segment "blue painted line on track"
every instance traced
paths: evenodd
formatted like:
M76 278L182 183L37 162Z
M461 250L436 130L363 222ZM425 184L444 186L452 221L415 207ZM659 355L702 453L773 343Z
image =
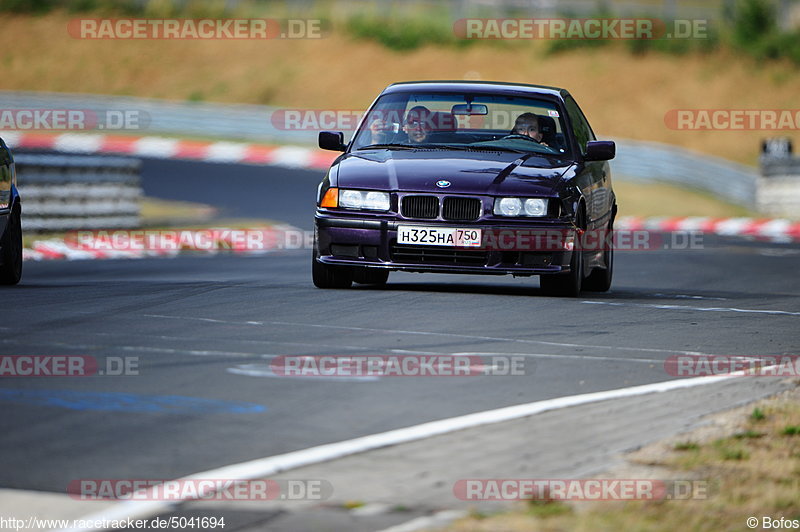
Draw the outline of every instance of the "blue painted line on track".
M113 392L88 392L65 390L36 390L0 388L0 402L39 406L44 406L86 411L104 411L146 413L213 414L232 413L236 414L259 413L266 411L266 407L253 403L217 400L174 395L149 395Z

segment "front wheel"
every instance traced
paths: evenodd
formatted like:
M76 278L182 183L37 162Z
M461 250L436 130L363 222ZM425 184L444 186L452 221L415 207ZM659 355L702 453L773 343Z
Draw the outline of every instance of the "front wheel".
M584 216L583 211L580 211L576 222L577 233L574 239L574 246L570 263L570 271L566 273L540 275L540 287L542 292L548 296L565 297L577 297L582 290L584 279L582 243L582 230L584 227Z
M326 289L331 288L350 288L352 284L352 273L350 268L342 266L335 266L327 265L318 261L318 246L315 236L314 246L312 256L312 278L314 285L318 288Z
M318 288L326 289L331 288L349 288L352 283L352 279L350 271L346 267L336 266L331 266L318 262L315 256L312 259L312 278L314 285Z
M583 265L582 254L576 240L576 244L570 264L570 271L566 273L540 275L540 287L542 292L548 296L563 297L577 297L581 292L583 280Z
M0 284L5 285L16 285L21 279L23 261L21 219L19 208L15 208L9 216L5 232L0 242L2 258L2 264L0 267Z
M604 252L606 268L593 270L590 275L585 278L583 285L583 289L588 291L597 292L607 292L611 287L613 271L614 252L609 243L609 248Z

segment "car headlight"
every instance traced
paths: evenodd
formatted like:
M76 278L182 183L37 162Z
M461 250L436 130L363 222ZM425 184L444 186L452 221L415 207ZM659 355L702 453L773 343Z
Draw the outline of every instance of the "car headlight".
M369 210L386 211L390 210L390 197L388 193L375 191L366 191L343 189L338 189L338 207Z
M503 216L519 216L522 209L522 203L519 198L507 197L495 201L494 213Z
M543 216L547 213L547 200L538 198L529 198L524 201L524 211L527 216L532 216L536 217Z
M388 193L382 192L370 191L365 194L364 199L364 209L377 210L387 211L390 207L390 199Z
M527 198L527 199L512 197L504 197L502 198L496 198L493 211L495 215L506 216L516 216L541 217L547 215L548 200L540 198Z

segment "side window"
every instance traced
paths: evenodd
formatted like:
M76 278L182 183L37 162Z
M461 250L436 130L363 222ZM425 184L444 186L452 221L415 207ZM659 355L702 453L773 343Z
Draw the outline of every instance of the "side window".
M566 109L573 127L575 136L582 154L586 152L586 143L590 140L597 140L588 122L575 101L570 95L565 100Z
M0 137L0 165L2 165L2 168L0 168L0 172L5 172L6 166L13 162L10 151L7 147L4 141ZM5 180L5 176L3 176L3 180Z

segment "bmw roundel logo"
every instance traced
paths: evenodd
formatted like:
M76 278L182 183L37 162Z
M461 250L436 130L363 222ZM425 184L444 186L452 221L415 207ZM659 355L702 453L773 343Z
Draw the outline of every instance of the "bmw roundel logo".
M446 188L450 186L451 184L451 182L446 180L440 180L436 182L436 186L440 188Z

